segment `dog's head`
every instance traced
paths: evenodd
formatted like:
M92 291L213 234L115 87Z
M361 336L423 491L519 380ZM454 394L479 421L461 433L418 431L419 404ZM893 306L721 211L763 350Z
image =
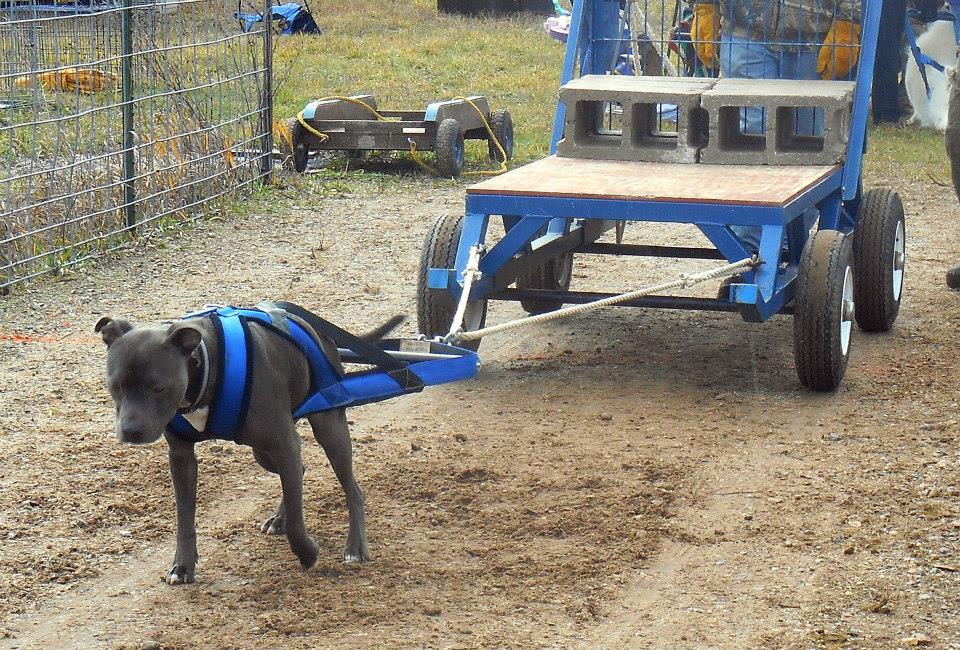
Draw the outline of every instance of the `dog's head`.
M95 332L100 334L108 347L107 366L107 387L116 404L116 435L119 442L142 444L154 442L162 436L167 425L180 409L189 406L186 399L191 364L197 364L193 354L201 343L201 332L193 326L180 322L161 327L133 327L127 320L104 317L95 325Z

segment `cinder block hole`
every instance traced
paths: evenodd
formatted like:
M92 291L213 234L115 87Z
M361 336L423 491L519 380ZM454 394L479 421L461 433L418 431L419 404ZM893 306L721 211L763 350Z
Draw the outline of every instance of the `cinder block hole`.
M576 105L575 124L575 142L580 145L603 145L615 147L619 147L623 137L623 106L616 102L588 101L578 101Z
M717 146L721 151L740 152L763 152L766 147L766 121L763 109L732 106L723 106L719 108L718 117L719 127L717 135Z
M651 103L633 104L631 117L632 135L632 144L638 148L668 151L676 149L678 142L678 126L677 122L678 108L674 105Z
M776 148L777 152L807 152L818 153L824 150L825 140L823 134L823 111L819 109L806 107L777 107Z

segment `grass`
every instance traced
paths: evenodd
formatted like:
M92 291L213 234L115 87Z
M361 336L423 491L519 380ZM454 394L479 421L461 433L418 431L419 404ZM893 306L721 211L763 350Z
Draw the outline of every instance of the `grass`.
M280 37L275 54L276 97L275 118L293 117L310 100L329 95L373 94L381 108L423 110L428 103L461 95L480 94L487 96L491 109L507 108L512 114L516 127L515 158L518 163L534 160L545 153L555 106L564 48L542 31L543 17L528 16L505 19L471 19L437 14L435 1L421 0L385 3L377 0L358 0L348 3L328 1L310 3L324 34L320 36ZM470 161L486 160L486 145L473 144L468 153Z

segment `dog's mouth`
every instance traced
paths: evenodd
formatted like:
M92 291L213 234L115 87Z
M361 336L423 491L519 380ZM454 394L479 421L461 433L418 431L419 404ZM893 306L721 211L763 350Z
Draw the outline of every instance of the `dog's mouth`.
M163 434L162 431L158 433L147 433L139 431L118 431L116 436L117 441L124 444L139 445L146 445L155 442L161 438Z

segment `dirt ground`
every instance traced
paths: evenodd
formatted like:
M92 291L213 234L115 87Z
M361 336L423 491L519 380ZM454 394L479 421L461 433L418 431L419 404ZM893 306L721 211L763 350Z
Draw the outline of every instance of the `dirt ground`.
M209 302L252 304L264 298L295 300L359 331L395 313L415 314L415 277L423 234L435 215L462 211L463 187L412 179L405 186L363 183L352 193L294 196L251 214L207 222L60 282L47 282L0 302L0 648L633 647L925 647L960 648L960 450L957 445L960 308L941 278L946 267L960 260L956 198L935 183L899 185L909 213L909 284L900 319L890 336L856 335L850 369L838 394L821 396L801 389L792 366L792 319L781 316L764 325L745 324L735 315L612 309L484 341L479 379L351 410L357 474L367 499L372 562L357 568L338 559L346 531L345 502L322 453L305 431L307 523L322 547L318 566L303 574L285 542L257 530L279 498L279 482L255 465L248 449L227 443L201 445L198 583L174 588L160 582L174 551L173 503L163 443L143 448L119 446L112 437L112 406L103 384L104 347L90 332L100 315L124 315L139 323L162 320ZM575 268L574 287L623 291L676 273L675 263L582 257ZM628 238L689 242L688 232L628 229ZM490 323L519 317L519 305L493 304ZM403 334L415 334L415 317L403 326Z

